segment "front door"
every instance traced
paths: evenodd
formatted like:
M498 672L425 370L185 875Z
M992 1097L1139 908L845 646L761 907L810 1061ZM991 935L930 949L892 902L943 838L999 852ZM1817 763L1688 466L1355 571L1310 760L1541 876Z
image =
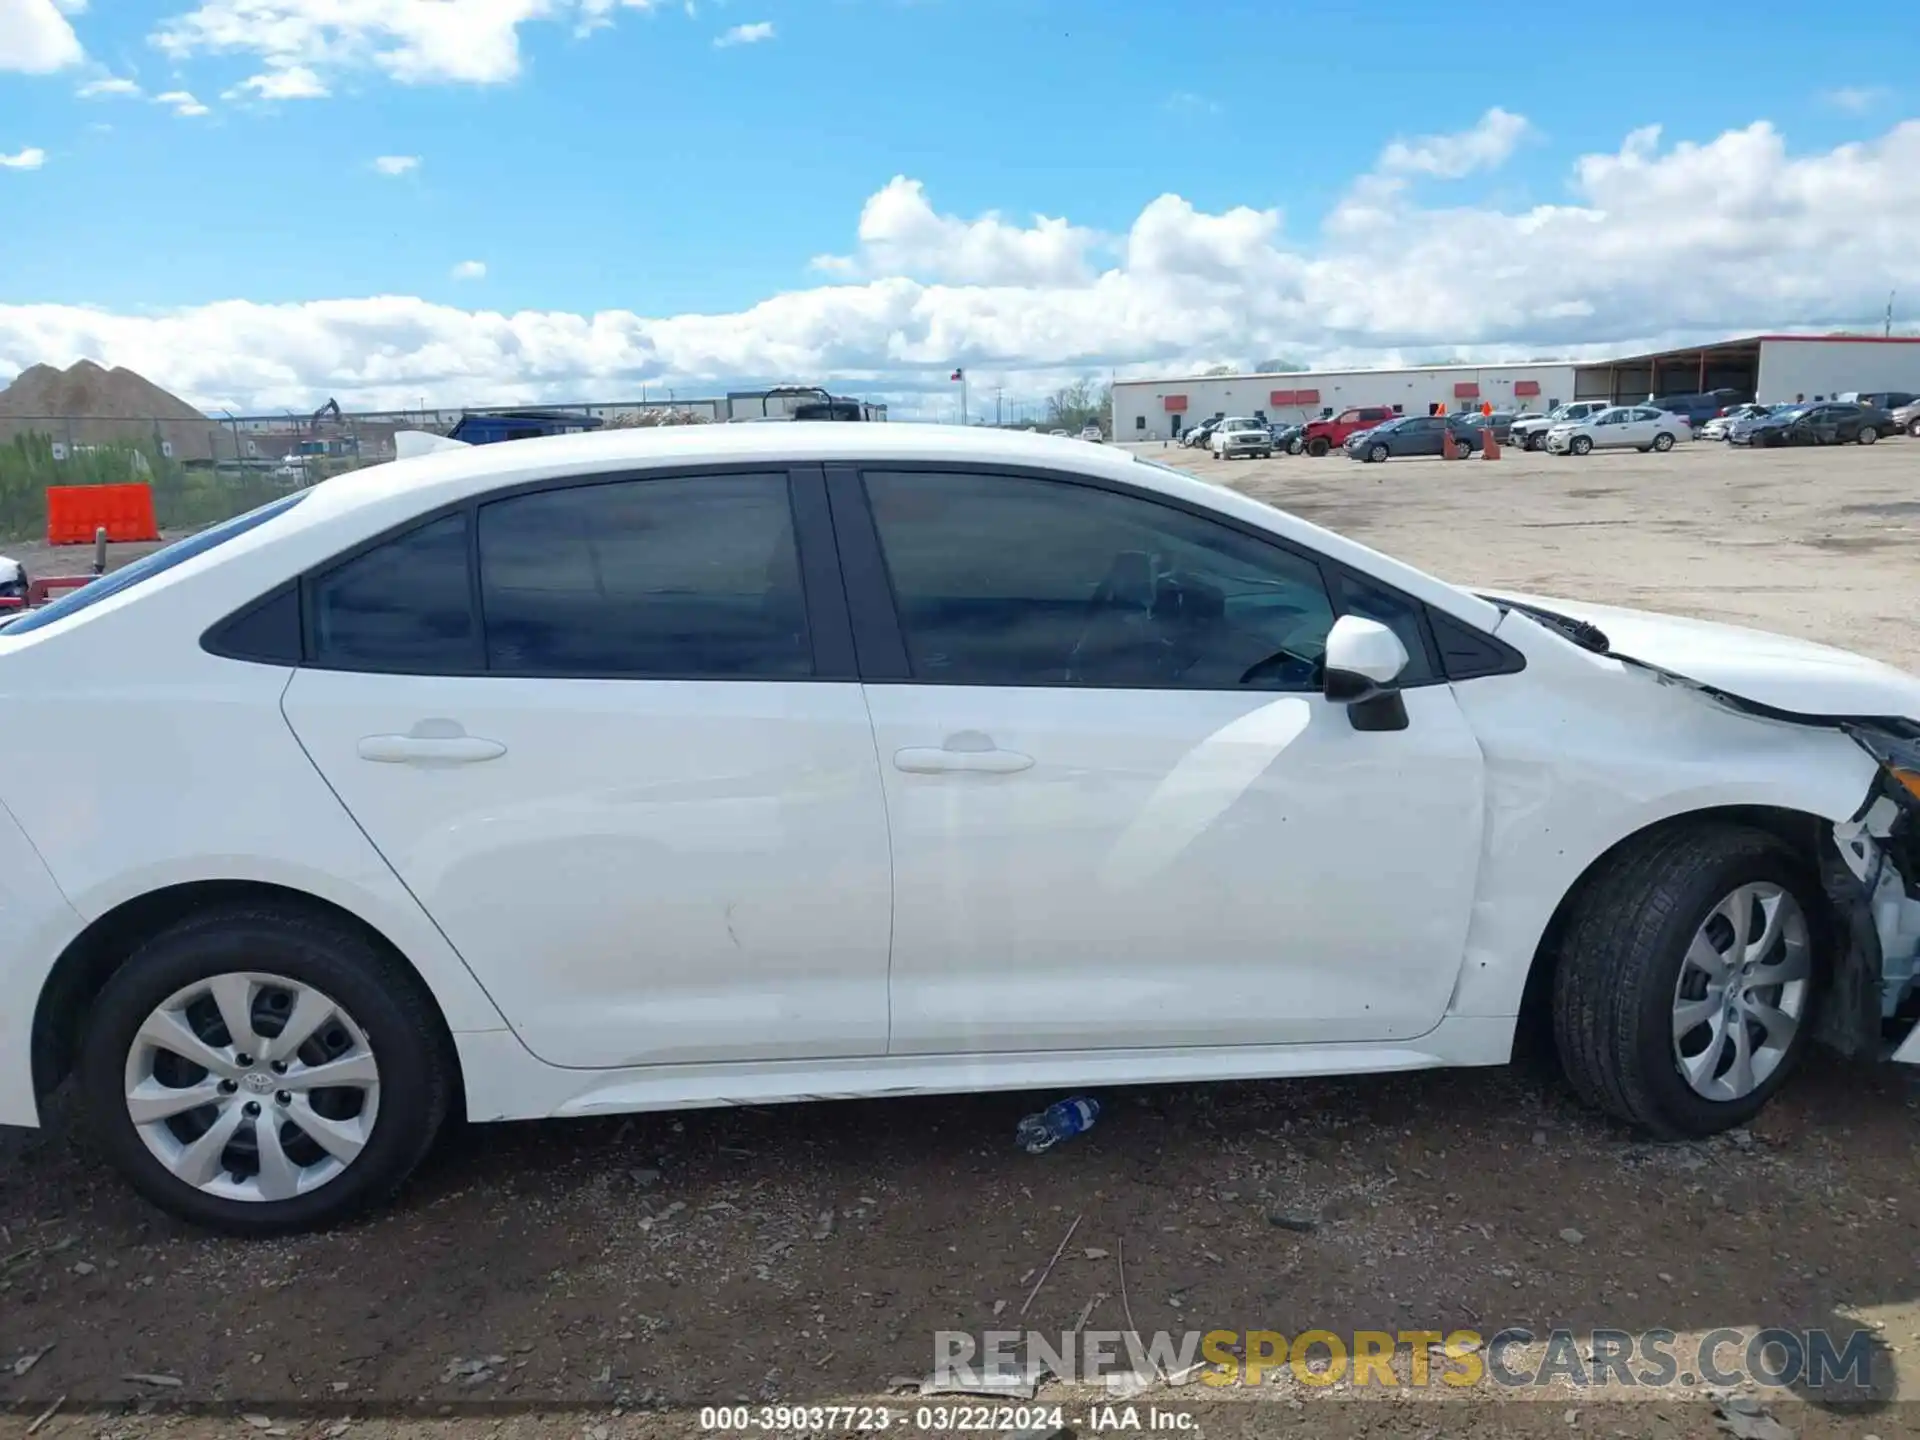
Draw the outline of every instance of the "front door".
M884 799L831 556L804 524L806 486L826 530L820 476L755 473L648 478L535 489L448 514L353 556L308 583L309 666L297 672L283 700L286 717L328 782L536 1055L556 1065L590 1067L884 1054L890 897Z
M867 505L834 503L844 547L855 517L882 557L868 580L848 562L856 611L870 618L862 660L887 795L894 858L893 1053L963 1053L1320 1042L1414 1037L1440 1020L1460 966L1482 831L1482 755L1446 684L1435 682L1419 623L1407 601L1324 567L1311 555L1144 494L1023 474L900 470L865 474ZM1349 608L1399 625L1414 655L1406 730L1366 733L1318 692L1325 639L1336 613Z

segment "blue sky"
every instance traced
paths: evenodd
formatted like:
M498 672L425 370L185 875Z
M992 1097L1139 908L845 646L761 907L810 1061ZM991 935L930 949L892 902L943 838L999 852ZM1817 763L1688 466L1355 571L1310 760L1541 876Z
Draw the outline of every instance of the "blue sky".
M1807 168L1852 142L1888 147L1843 195L1868 194L1910 154L1906 12L1867 2L1842 17L1798 7L1749 25L1626 5L1583 41L1513 6L1374 5L945 0L451 0L437 28L419 0L1 1L0 98L0 380L40 347L118 345L143 359L159 340L74 319L81 306L125 322L217 310L401 297L426 307L325 329L324 355L271 354L249 380L242 352L188 389L237 393L363 383L433 346L439 312L727 319L730 337L679 351L618 321L623 357L597 369L589 343L573 378L438 361L392 383L624 389L626 380L779 370L788 349L754 330L753 307L781 294L854 307L853 321L808 323L800 360L913 383L954 356L1039 383L1065 371L1260 351L1312 354L1499 346L1560 348L1739 322L1827 323L1912 273L1914 245L1836 256L1834 294L1808 293L1805 217L1772 204L1712 212L1721 179L1814 203ZM1530 260L1540 278L1504 273L1505 247L1442 252L1432 286L1510 290L1517 313L1421 300L1419 317L1346 313L1345 289L1420 287L1393 235L1431 235L1430 216L1517 217L1545 205L1633 212L1638 186L1676 222L1648 240L1649 264L1677 264L1715 298L1656 314L1621 276L1618 236L1596 241L1591 286L1559 294L1584 261L1576 239ZM1124 332L1077 344L1075 315L1146 303L1155 309L1136 346ZM862 251L861 212L897 175L921 188L892 192L908 232ZM1676 147L1723 144L1759 121L1774 142L1733 146L1679 192ZM1752 245L1686 234L1694 205L1700 230L1751 228L1771 279L1745 292L1713 267L1757 265ZM1160 197L1173 195L1192 213L1170 218L1155 271L1138 229ZM1072 255L1038 262L1037 215L1069 222ZM1026 341L1006 290L1032 289L1049 326ZM875 329L871 308L904 303L896 283L920 286L906 327ZM1358 192L1385 183L1385 209L1365 224L1349 213ZM1580 158L1625 155L1593 192ZM1908 218L1919 178L1888 193L1889 218ZM356 29L315 27L330 7L364 18ZM1125 297L1098 293L1107 272L1135 278ZM1188 316L1174 288L1148 276L1190 275ZM1263 309L1267 291L1286 291L1297 308Z

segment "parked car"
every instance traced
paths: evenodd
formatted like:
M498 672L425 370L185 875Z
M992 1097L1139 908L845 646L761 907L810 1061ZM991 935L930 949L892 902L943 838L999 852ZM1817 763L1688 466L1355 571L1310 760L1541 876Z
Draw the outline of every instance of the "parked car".
M1193 448L1207 448L1214 429L1223 421L1224 417L1215 416L1192 427L1184 433L1183 444Z
M1646 402L1650 407L1685 417L1691 427L1697 427L1745 400L1746 396L1738 390L1724 388L1709 391L1688 393L1658 397Z
M1264 423L1251 419L1229 419L1213 430L1208 446L1215 458L1225 460L1240 458L1270 458L1273 453L1273 441L1271 431Z
M1304 447L1304 422L1282 424L1276 423L1272 428L1275 449L1291 455L1300 455Z
M1584 455L1601 448L1633 448L1645 451L1669 452L1678 441L1692 438L1691 427L1683 415L1647 406L1610 408L1584 419L1557 423L1548 433L1544 447L1550 453Z
M1920 400L1901 407L1891 413L1891 418L1896 427L1913 437L1920 438Z
M0 1124L38 1125L45 1094L70 1076L98 1148L151 1201L195 1223L253 1236L323 1225L393 1194L455 1111L479 1122L845 1096L1203 1081L1506 1062L1526 996L1540 996L1576 1093L1650 1135L1696 1137L1747 1123L1787 1080L1812 1039L1920 1062L1913 1020L1920 676L1803 641L1642 612L1462 590L1306 522L1122 450L960 426L736 426L627 429L440 452L331 479L146 556L0 631L0 707L34 744L0 748Z
M1529 452L1543 448L1547 433L1556 423L1568 423L1585 419L1612 407L1611 401L1578 401L1556 407L1544 417L1516 418L1510 429L1509 440Z
M1326 455L1333 449L1343 446L1352 435L1395 418L1395 413L1389 406L1351 407L1334 416L1308 421L1303 430L1303 447L1308 455L1317 457Z
M1082 427L1079 436L1081 440L1093 443L1104 443L1104 433L1100 425L1090 422Z
M1833 397L1838 401L1849 401L1891 412L1914 404L1920 397L1911 392L1889 391L1888 392L1846 393Z
M0 556L0 599L16 602L8 609L15 609L25 606L30 596L30 581L24 563L10 557Z
M1071 433L1068 429L1062 428L1054 428L1048 432L1051 436L1065 438L1072 438Z
M1698 438L1705 440L1723 441L1729 439L1733 428L1741 421L1763 417L1771 413L1776 407L1771 405L1751 402L1730 407L1723 413L1705 422L1698 430Z
M1899 433L1894 418L1885 411L1853 402L1827 402L1791 407L1735 428L1729 437L1734 443L1763 448L1786 445L1856 443L1870 445L1883 436Z
M1483 417L1463 415L1397 417L1373 428L1350 436L1343 449L1348 458L1369 463L1380 463L1390 458L1413 456L1438 456L1444 453L1443 436L1450 431L1457 445L1456 458L1466 458L1475 450L1484 448L1485 429L1473 422Z
M1497 442L1504 444L1510 439L1512 426L1517 417L1513 412L1499 411L1485 412L1469 411L1460 413L1459 418L1480 432L1491 431Z

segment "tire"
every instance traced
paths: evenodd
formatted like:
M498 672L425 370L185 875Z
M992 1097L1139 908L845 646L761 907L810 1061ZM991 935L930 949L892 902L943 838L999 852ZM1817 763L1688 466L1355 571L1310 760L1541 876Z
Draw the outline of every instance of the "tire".
M456 1067L430 997L415 975L348 922L300 908L262 904L227 907L198 914L145 942L106 983L85 1022L77 1073L82 1105L101 1148L138 1192L167 1212L200 1227L255 1238L328 1226L393 1196L427 1155L450 1108ZM319 1064L335 1053L372 1067L373 1088L278 1092L262 1056L236 1081L220 1082L234 1099L210 1099L204 1108L161 1123L188 1127L186 1135L135 1124L127 1095L140 1065L181 1064L169 1049L141 1043L142 1026L178 1001L211 979L251 976L244 989L260 1038L285 1032L268 1028L273 1006L288 1002L275 986L334 1005L309 1043L328 1047L345 1037L347 1049L318 1053ZM358 1093L358 1113L333 1128L356 1127L364 1143L349 1159L330 1158L291 1117L273 1130L304 1189L287 1198L260 1197L265 1166L243 1180L239 1171L266 1128L239 1117L209 1179L197 1187L164 1163L143 1134L180 1149L215 1106L251 1105L250 1116L304 1106L310 1118ZM278 1074L289 1086L315 1053L304 1048ZM212 1084L212 1071L190 1066L188 1083ZM230 1041L209 1043L225 1057L239 1050Z
M1314 458L1322 458L1329 453L1330 445L1324 437L1316 437L1306 443L1305 447L1308 454Z
M1704 1137L1745 1123L1759 1111L1792 1073L1810 1039L1826 940L1818 887L1804 862L1775 835L1741 826L1715 823L1668 826L1624 846L1589 879L1573 903L1556 952L1552 999L1555 1045L1569 1084L1584 1102L1659 1138ZM1722 905L1745 887L1790 898L1800 917L1798 1023L1761 1074L1761 1051L1751 1055L1756 1083L1742 1093L1731 1084L1724 1099L1699 1092L1681 1071L1682 1045L1698 1041L1696 1060L1731 1065L1735 1030L1723 1019L1726 1040L1718 1060L1709 1060L1707 1032L1720 1002L1713 998L1683 1000L1680 989L1706 979L1688 960L1690 947L1715 924L1726 925ZM1682 1003L1715 1011L1679 1041L1675 1035ZM1793 924L1782 901L1781 945L1766 954L1792 955ZM1786 986L1770 992L1787 1005Z
M1879 435L1877 429L1873 426L1869 425L1862 427L1857 438L1860 445L1871 445L1877 442Z
M1920 439L1920 417L1910 422L1907 432L1910 438Z
M1377 443L1369 447L1366 458L1369 463L1385 463L1390 453L1389 449L1385 444Z
M1656 452L1664 454L1672 450L1676 441L1670 433L1660 432L1652 442L1652 449Z
M1296 457L1301 454L1304 447L1302 441L1297 437L1287 443L1287 453ZM1920 422L1916 422L1914 434L1920 435Z
M1591 453L1593 446L1592 438L1582 435L1575 435L1569 442L1570 453L1577 456L1585 456Z

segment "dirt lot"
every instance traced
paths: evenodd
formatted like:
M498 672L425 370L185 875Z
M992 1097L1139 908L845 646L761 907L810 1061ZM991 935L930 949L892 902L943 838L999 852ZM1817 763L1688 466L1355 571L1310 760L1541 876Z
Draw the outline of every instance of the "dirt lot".
M1751 1132L1700 1145L1652 1146L1584 1114L1532 1069L1115 1093L1094 1133L1038 1159L1012 1148L1013 1124L1036 1096L821 1105L476 1130L453 1135L396 1208L345 1232L253 1246L208 1240L154 1215L64 1130L0 1133L0 1405L0 1437L20 1434L55 1397L69 1397L39 1435L694 1435L703 1405L880 1401L890 1377L927 1371L936 1330L1009 1327L1167 1330L1673 1329L1685 1343L1720 1327L1866 1328L1874 1343L1873 1396L1845 1409L1768 1395L1774 1415L1799 1436L1920 1434L1920 1195L1914 1187L1919 1090L1907 1074L1816 1061ZM1219 464L1184 450L1166 456L1455 579L1685 612L1802 633L1920 668L1910 610L1920 593L1920 444L1746 456L1704 446L1670 455L1357 465L1338 458ZM1469 1399L1309 1386L1283 1371L1281 1381L1225 1398L1162 1385L1132 1403L1194 1418L1200 1435L1717 1435L1712 1403L1699 1381L1655 1399L1533 1392ZM1084 1437L1095 1392L1052 1384L1040 1393ZM773 1433L842 1433L831 1417L803 1417ZM892 1396L894 1427L918 1431L914 1398ZM925 1433L954 1433L953 1417L930 1414Z

